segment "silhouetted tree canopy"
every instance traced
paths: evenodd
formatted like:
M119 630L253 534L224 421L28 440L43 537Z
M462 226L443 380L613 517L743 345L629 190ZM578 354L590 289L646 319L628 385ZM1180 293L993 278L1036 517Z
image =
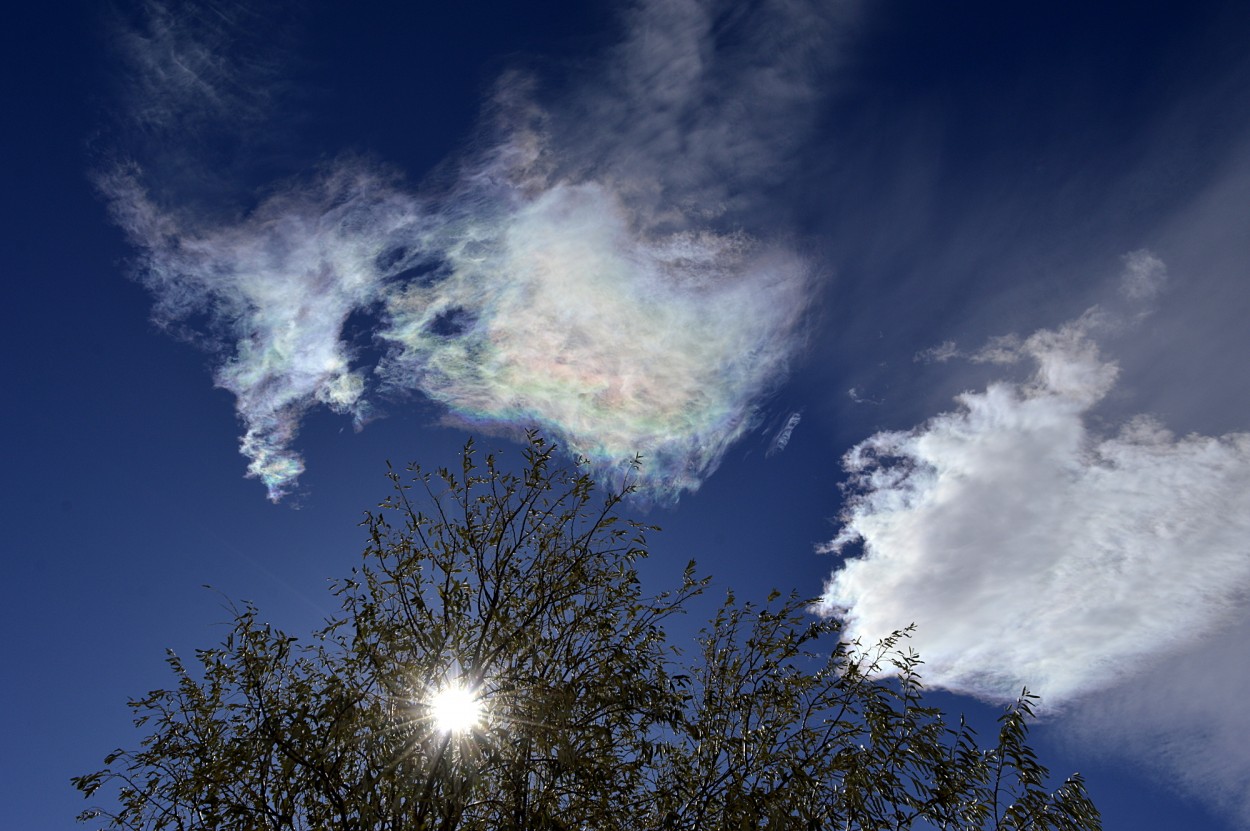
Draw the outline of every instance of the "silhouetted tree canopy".
M618 515L624 494L601 494L580 468L557 465L551 445L532 435L519 473L465 448L461 469L391 474L395 493L365 520L370 539L361 565L334 588L343 612L305 641L262 622L252 604L236 608L232 631L219 645L198 652L194 668L170 653L176 684L130 702L143 738L138 748L107 755L103 770L73 780L86 797L112 791L116 807L83 812L115 829L358 829L362 831L613 829L1096 829L1101 823L1078 775L1055 786L1028 744L1029 695L1003 714L995 741L982 748L972 730L923 702L917 659L899 633L864 657L840 641L838 621L810 616L810 599L775 594L762 606L728 597L694 644L674 643L664 625L708 585L689 564L682 584L660 595L645 593L636 570L651 529ZM436 693L451 689L481 705L457 730L440 720Z

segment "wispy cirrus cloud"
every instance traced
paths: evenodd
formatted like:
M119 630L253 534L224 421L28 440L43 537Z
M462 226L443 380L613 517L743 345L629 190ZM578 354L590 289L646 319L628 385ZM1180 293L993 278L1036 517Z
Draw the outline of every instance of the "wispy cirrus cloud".
M201 127L219 130L222 126L264 121L266 106L272 103L271 93L281 84L273 35L264 24L270 18L248 4L231 0L210 4L184 3L173 5L147 0L136 8L137 20L130 26L118 20L114 30L116 46L123 60L127 119L138 128L153 134L187 133Z
M806 140L819 113L819 102L829 94L847 24L859 14L859 2L820 3L803 0L768 0L748 6L711 0L642 0L624 7L625 36L606 56L597 82L574 92L554 113L555 123L567 138L560 155L571 171L594 171L615 181L630 201L654 215L654 221L685 222L779 206L760 202L760 191L793 173L793 151Z
M625 35L590 79L555 101L539 102L522 75L505 75L497 87L479 150L462 157L450 179L424 193L403 188L396 177L358 159L338 162L274 187L255 208L231 211L170 197L161 177L184 137L171 129L158 166L132 157L98 177L116 218L142 252L138 278L155 293L157 320L190 335L220 357L214 380L233 394L245 431L240 448L275 502L293 489L305 463L293 444L303 412L321 403L362 421L376 397L416 392L442 404L451 419L505 432L538 425L592 464L600 478L616 482L636 453L644 458L637 485L654 500L671 501L714 471L727 448L755 424L755 406L781 379L799 346L816 275L815 265L783 240L749 230L763 178L785 168L784 147L806 128L816 75L827 62L816 52L836 19L822 4L769 2L746 15L718 2L640 2L625 15ZM164 125L225 119L226 104L249 89L232 71L222 27L202 25L201 6L149 6L146 33L124 39L136 71L134 119ZM343 326L356 311L369 311L378 323L374 336L388 351L380 364L368 367L343 339ZM795 48L760 50L786 40ZM202 29L212 44L195 42Z

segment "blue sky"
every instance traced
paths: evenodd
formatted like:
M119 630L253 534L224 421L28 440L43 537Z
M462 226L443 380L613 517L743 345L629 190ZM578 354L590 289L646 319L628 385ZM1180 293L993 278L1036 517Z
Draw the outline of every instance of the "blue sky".
M125 3L110 12L87 3L20 14L6 33L9 179L1 205L11 397L3 540L11 588L0 801L15 828L67 828L82 805L67 780L134 739L125 699L166 683L163 649L189 654L222 632L224 597L254 600L287 629L309 628L334 611L326 581L348 571L362 546L361 512L386 494L385 461L433 466L453 458L470 432L503 449L523 426L541 426L616 482L624 459L643 453L642 491L659 526L647 579L671 579L689 557L744 598L773 586L817 594L867 640L909 623L942 706L984 719L1026 683L1048 707L1037 741L1054 772L1084 771L1110 829L1250 828L1250 724L1240 694L1250 680L1250 429L1245 362L1250 291L1250 10L1241 4L1107 3L1074 8L979 4L656 1L633 4L470 2L433 10L414 5Z

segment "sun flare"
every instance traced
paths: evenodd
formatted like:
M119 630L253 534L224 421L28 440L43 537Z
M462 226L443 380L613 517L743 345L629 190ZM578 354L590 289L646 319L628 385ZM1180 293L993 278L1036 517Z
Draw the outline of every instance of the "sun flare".
M482 704L475 691L459 683L450 683L435 694L430 703L432 720L435 726L441 732L456 733L470 730L479 723L482 713Z

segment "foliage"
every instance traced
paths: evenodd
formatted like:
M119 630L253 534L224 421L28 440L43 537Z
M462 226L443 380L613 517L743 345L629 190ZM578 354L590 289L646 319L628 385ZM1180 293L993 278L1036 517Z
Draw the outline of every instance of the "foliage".
M521 473L506 472L491 456L480 467L470 444L458 472L392 474L395 494L365 519L370 538L362 565L334 588L343 610L306 644L261 621L253 605L236 608L233 629L220 645L199 652L196 672L169 654L177 685L130 702L145 737L138 749L110 753L102 770L73 780L87 798L106 785L117 790L117 809L84 812L116 829L516 829L901 829L905 828L1090 829L1101 825L1076 775L1049 793L1046 773L1027 744L1028 694L1002 717L996 744L981 749L967 724L949 725L939 711L922 703L917 656L900 648L897 634L864 659L840 641L836 620L811 618L806 600L774 594L762 608L728 597L689 655L671 645L663 625L707 585L690 563L681 586L660 595L644 594L636 571L648 528L618 517L622 494L599 495L583 472L554 465L551 446L532 435ZM473 730L445 731L430 718L430 691L457 680L476 690L486 714Z

